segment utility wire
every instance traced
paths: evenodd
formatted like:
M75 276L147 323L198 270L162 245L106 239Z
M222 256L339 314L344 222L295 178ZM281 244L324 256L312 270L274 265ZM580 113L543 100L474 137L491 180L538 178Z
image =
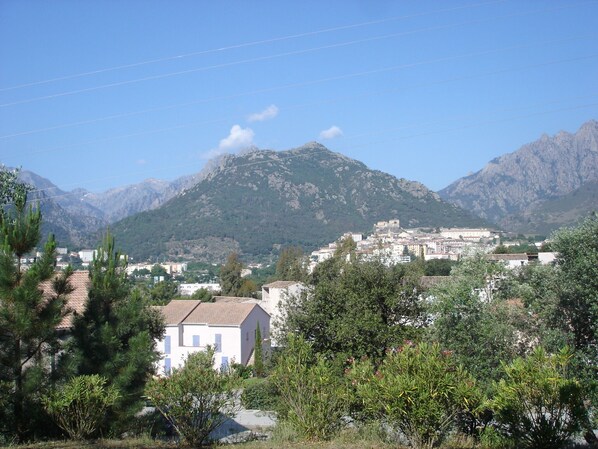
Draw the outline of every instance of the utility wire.
M557 40L553 40L536 43L528 43L494 49L415 62L377 69L357 72L314 80L277 86L229 95L200 99L195 101L175 104L154 108L118 114L114 114L98 118L31 130L18 132L0 136L0 139L5 139L42 132L95 123L103 121L134 116L152 112L157 112L165 110L196 105L216 101L229 100L259 94L287 89L294 89L329 82L400 70L437 63L446 62L458 59L483 56L499 52L537 46L552 45L562 42L596 37L591 35L579 35ZM596 54L526 66L522 68L534 68L564 62L571 62L596 57L597 53ZM489 75L511 71L511 69L502 70L488 73ZM474 79L480 75L472 75ZM458 79L468 79L468 76Z
M109 67L48 79L8 87L0 88L0 92L12 90L60 81L67 80L113 71L176 60L197 56L262 45L272 43L314 36L322 34L369 26L441 13L450 12L506 2L508 0L495 0L491 1L442 9L415 14L398 16L352 24L328 28L307 32L236 44L227 46L153 59Z
M0 104L0 107L7 107L34 102L95 91L103 89L122 86L142 82L162 79L177 76L223 68L231 67L243 64L266 61L289 56L293 56L354 45L357 44L371 42L393 38L429 31L434 31L467 25L483 23L509 18L517 17L549 11L559 10L566 7L558 7L560 8L538 10L489 18L451 24L377 36L321 46L258 57L207 66L145 77L129 80L116 82L85 88L36 97Z
M225 122L230 121L230 118L221 118L204 121L193 121L168 127L130 133L100 138L77 143L33 151L28 154L34 154L57 151L77 147L132 137L155 134L185 128L191 126L199 126ZM360 98L392 92L407 90L450 82L482 77L503 73L525 69L541 67L559 63L598 57L597 54L575 58L570 58L563 60L554 61L520 67L513 69L506 69L475 75L447 79L438 81L400 88L386 89L372 93L360 94L353 96L348 96L340 97L341 100L356 98ZM338 97L317 102L313 102L290 106L282 110L295 109L306 107L313 107L319 105L340 101Z

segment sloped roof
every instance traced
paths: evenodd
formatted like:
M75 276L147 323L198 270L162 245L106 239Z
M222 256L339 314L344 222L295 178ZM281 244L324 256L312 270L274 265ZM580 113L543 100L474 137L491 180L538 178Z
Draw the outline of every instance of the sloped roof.
M71 293L66 296L66 306L68 313L57 327L60 330L72 329L74 316L73 313L82 314L85 309L87 301L90 282L88 271L74 271L70 277L69 281L73 289ZM52 293L52 281L56 276L57 274L50 280L43 282L40 286L45 296L50 296Z
M230 326L237 326L242 324L249 315L255 308L259 308L263 311L258 304L242 303L202 303L195 308L183 321L184 324L205 324L213 326L217 325Z
M295 284L299 284L301 282L295 281L275 281L273 282L268 284L264 284L263 287L270 288L285 288Z
M490 260L528 260L528 255L525 253L515 253L513 254L487 254L486 257Z
M245 297L225 296L214 296L213 301L217 303L256 303L257 299L249 297Z
M194 309L201 304L201 300L171 300L168 304L159 308L160 311L164 317L165 323L167 325L177 325L183 322Z

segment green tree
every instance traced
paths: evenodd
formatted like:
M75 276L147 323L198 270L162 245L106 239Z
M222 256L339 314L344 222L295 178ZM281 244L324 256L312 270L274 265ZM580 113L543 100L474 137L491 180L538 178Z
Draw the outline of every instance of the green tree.
M113 237L107 235L90 265L90 286L87 305L83 314L75 318L71 346L74 357L75 374L84 375L99 374L108 380L108 386L113 386L119 391L119 396L111 412L105 416L102 428L122 429L140 408L143 404L142 397L145 385L155 368L155 362L160 358L155 348L155 342L163 336L164 328L161 317L138 292L133 291L126 277L126 259L115 250Z
M165 268L158 264L154 264L151 269L150 273L152 277L163 277L165 281L166 280L171 278L169 274L166 270Z
M595 367L594 375L598 374L598 218L595 214L585 220L577 228L566 228L559 231L553 237L553 249L558 252L557 265L559 269L559 283L561 290L558 311L563 317L565 327L571 331L575 349L582 352L587 359L589 365Z
M263 344L262 340L261 329L259 322L258 321L255 333L254 354L254 360L253 369L255 377L262 377L264 374Z
M56 328L66 314L65 303L67 294L72 291L68 279L71 271L67 270L59 275L53 275L56 258L56 243L53 236L49 236L41 256L27 269L21 266L21 258L35 249L40 240L41 213L39 209L27 208L27 186L16 181L16 176L0 169L0 199L2 206L0 214L0 394L7 398L0 412L0 431L14 434L18 442L33 432L31 421L40 407L39 394L47 388L50 375L48 371L50 358L58 351L59 343ZM43 282L47 283L46 295L40 288Z
M432 259L424 262L424 274L427 276L446 276L450 275L452 268L457 265L457 261L446 259Z
M192 294L190 298L194 300L199 300L203 302L213 302L214 295L213 294L210 290L204 288L200 288Z
M241 284L235 296L244 297L255 297L257 290L257 285L253 280L249 279L243 279Z
M549 355L541 348L537 348L527 358L518 358L508 365L504 365L505 377L496 385L496 392L489 404L495 415L499 428L506 437L513 440L518 448L541 449L560 449L587 421L587 413L583 403L584 390L580 382L571 376L570 369L571 353L567 348L554 355Z
M282 250L276 265L275 280L295 281L304 281L308 278L307 261L300 247L290 246L292 247L287 247Z
M214 350L210 347L207 351L190 354L183 367L179 369L174 369L169 377L152 379L147 386L146 395L169 422L184 442L194 447L200 446L207 441L209 434L227 419L235 415L236 407L236 396L235 391L239 385L239 380L232 370L213 370Z
M420 273L412 271L413 267L402 265L387 267L380 261L360 261L348 262L342 257L334 257L317 266L312 277L313 286L298 297L289 296L282 301L282 333L298 333L313 344L313 350L329 359L336 359L342 362L350 357L367 356L376 360L381 360L387 348L396 346L406 339L416 338L421 332L423 312L418 293Z
M349 373L349 377L355 387L357 396L364 408L365 412L384 421L405 435L416 449L431 448L442 442L456 425L459 414L465 411L472 412L482 402L482 398L473 378L458 365L449 351L442 351L437 344L431 345L422 343L418 345L409 344L388 352L381 365L377 367L368 359L354 363Z
M94 434L103 419L107 409L115 403L118 397L118 393L115 387L106 387L106 379L96 375L78 376L72 378L65 384L44 398L44 404L47 411L56 421L60 428L66 432L71 439L82 440Z
M485 389L489 389L493 381L497 380L500 372L501 361L510 362L518 353L517 328L510 318L516 307L502 298L500 289L510 275L504 265L488 261L481 253L464 260L453 271L448 280L431 288L430 295L433 301L431 308L433 323L428 332L429 340L438 343L443 347L454 352L457 361L468 368Z
M286 422L302 437L313 440L326 440L335 435L342 425L341 417L347 412L347 392L344 380L321 355L316 355L311 345L300 336L288 335L288 345L278 359L272 375L272 380L280 395L279 421Z
M165 305L173 299L178 295L178 286L173 282L169 280L153 284L149 290L149 297L152 304L159 305Z
M241 288L243 281L241 274L243 266L237 253L233 252L228 256L227 261L221 268L220 273L220 277L221 293L222 295L237 296L237 295Z
M555 315L558 319L557 323L561 330L569 334L571 343L575 350L575 365L579 376L585 384L591 387L591 407L593 408L594 426L587 425L585 437L588 442L598 445L598 440L592 430L598 422L598 366L598 216L594 213L574 228L564 228L553 235L552 248L558 253L557 264L557 278L560 291Z

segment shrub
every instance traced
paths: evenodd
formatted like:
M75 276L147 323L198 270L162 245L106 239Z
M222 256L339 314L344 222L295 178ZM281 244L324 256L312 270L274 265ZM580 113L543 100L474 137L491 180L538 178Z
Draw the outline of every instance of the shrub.
M280 394L279 421L287 423L302 437L313 440L328 440L341 428L341 419L346 410L346 389L343 380L323 358L314 355L310 344L305 341L302 337L290 335L288 339L288 346L279 359L272 375L273 382Z
M268 379L255 379L255 381L245 387L241 396L241 402L243 406L248 409L271 410L277 409L278 403L278 392L275 385Z
M214 350L210 348L205 352L199 352L190 354L182 368L173 370L170 377L152 379L145 390L148 398L170 423L183 441L190 445L200 445L207 441L209 434L227 419L235 415L235 389L239 384L239 377L231 370L213 370L213 363Z
M44 404L47 411L55 420L61 429L67 432L71 439L80 440L87 438L93 434L102 420L107 409L117 401L119 392L113 387L106 387L107 379L98 375L83 375L74 377L66 384L44 399Z
M467 410L472 411L481 401L481 396L472 378L459 366L454 363L450 352L440 350L439 345L422 344L415 346L410 344L388 353L378 369L367 359L354 364L348 375L356 389L357 397L362 403L365 412L381 419L402 433L415 448L430 448L442 442L454 426L458 414Z
M496 392L490 403L498 423L498 429L502 434L511 438L521 448L556 449L564 446L573 434L579 431L588 418L583 402L584 392L580 383L569 375L568 368L572 355L568 347L554 355L548 355L542 348L538 348L526 358L519 358L504 368L506 376L496 385Z

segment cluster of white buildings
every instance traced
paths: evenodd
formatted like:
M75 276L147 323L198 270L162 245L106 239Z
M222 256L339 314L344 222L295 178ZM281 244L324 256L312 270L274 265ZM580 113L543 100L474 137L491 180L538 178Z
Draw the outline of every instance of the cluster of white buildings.
M334 242L311 253L311 268L317 264L332 257L341 241L349 237L356 243L356 253L364 258L380 257L390 264L405 263L410 262L413 256L422 257L426 260L435 259L445 259L458 260L461 255L474 249L487 251L494 247L499 236L496 232L485 228L445 228L427 229L423 228L409 229L401 229L399 219L376 222L372 234L366 237L358 233L345 233L338 242Z
M161 263L148 263L128 264L126 270L128 275L130 275L136 270L146 270L151 271L154 266L157 265L161 266L169 275L179 275L184 273L187 269L187 262L163 262Z

